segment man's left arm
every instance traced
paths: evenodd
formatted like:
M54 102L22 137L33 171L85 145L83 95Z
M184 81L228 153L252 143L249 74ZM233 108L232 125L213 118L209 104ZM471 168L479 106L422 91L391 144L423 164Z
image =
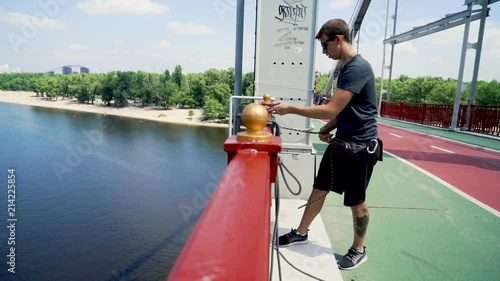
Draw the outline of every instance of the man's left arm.
M287 114L287 113L300 115L306 117L318 119L336 119L337 115L344 109L352 98L353 97L353 93L349 91L337 88L334 93L329 103L325 105L317 106L301 106L289 105L288 111L285 108L285 112L281 113L277 111L278 114Z

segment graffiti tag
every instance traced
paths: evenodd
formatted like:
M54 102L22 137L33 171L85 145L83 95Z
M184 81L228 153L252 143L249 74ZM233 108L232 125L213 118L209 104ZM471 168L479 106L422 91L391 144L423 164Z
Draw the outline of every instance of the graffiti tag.
M299 22L304 22L305 18L307 15L307 7L301 3L303 0L284 0L286 5L279 5L278 10L278 16L275 16L276 19L281 22L290 24L295 25Z

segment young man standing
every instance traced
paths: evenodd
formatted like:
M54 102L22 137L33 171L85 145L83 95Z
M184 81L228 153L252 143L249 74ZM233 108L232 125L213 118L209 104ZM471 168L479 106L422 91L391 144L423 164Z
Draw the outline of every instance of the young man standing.
M287 246L298 244L307 243L309 226L322 209L326 196L330 190L339 194L344 194L344 205L351 208L353 220L354 236L352 247L348 251L337 263L340 269L353 269L368 259L364 243L369 220L369 214L368 207L365 201L366 191L374 166L381 156L381 142L378 138L378 134L376 122L377 106L374 74L370 64L363 58L355 53L352 47L349 28L346 22L340 19L332 19L324 24L316 35L316 39L320 40L323 52L326 56L334 60L339 60L342 65L338 79L337 88L328 104L319 106L309 106L305 107L282 103L276 105L271 110L279 115L290 114L295 114L310 118L325 119L331 120L320 129L320 139L329 144L321 161L319 170L314 182L313 189L298 228L285 235L279 237L279 246ZM337 128L335 138L329 133Z

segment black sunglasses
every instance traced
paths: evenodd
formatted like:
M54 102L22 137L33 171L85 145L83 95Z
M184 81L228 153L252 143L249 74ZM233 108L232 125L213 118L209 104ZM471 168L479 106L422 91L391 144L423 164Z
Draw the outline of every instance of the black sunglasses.
M335 35L332 37L331 37L325 41L323 42L320 41L321 45L324 51L325 50L326 50L328 46L328 42L333 41L335 40L335 36L337 36Z
M321 42L322 49L325 50L326 50L328 46L328 42L333 41L335 40L333 39L332 39L328 38L330 39L325 40L327 41Z

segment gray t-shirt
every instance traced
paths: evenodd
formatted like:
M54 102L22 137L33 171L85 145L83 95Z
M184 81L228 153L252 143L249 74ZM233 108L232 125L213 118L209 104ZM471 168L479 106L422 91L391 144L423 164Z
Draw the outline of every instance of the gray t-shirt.
M341 68L338 79L337 88L349 91L354 94L347 106L337 115L337 126L336 137L346 141L368 141L372 139L376 139L378 136L376 121L377 111L377 101L376 96L375 79L371 64L359 55L356 55Z

